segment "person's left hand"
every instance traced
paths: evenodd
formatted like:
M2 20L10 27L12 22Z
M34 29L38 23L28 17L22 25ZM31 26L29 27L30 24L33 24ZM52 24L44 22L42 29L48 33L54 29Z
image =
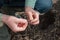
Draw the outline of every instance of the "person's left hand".
M36 11L29 7L26 7L25 11L28 18L28 20L30 24L35 25L39 24L39 12Z
M2 22L6 24L12 31L16 33L16 32L20 32L25 30L26 29L28 25L28 21L27 20L22 18L18 18L14 16L5 15L5 13L2 17Z

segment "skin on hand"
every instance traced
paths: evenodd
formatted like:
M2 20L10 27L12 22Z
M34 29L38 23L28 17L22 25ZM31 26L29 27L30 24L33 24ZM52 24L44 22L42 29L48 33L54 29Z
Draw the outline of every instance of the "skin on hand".
M20 18L20 19L13 16L3 15L2 20L5 24L7 24L10 29L14 32L18 32L23 31L27 28L28 23L26 19L24 19ZM23 26L20 24L19 23L25 24ZM18 26L18 24L20 25L22 26Z
M25 10L26 14L28 18L29 23L33 25L35 25L39 24L39 12L38 12L34 10L30 7L26 7Z

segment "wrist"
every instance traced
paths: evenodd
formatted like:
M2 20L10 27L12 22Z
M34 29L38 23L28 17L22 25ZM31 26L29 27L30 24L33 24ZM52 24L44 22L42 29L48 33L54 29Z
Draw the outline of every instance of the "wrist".
M31 10L32 8L33 7L26 6L25 8L25 12Z
M9 16L4 14L2 16L2 22L4 22L5 23L8 19Z

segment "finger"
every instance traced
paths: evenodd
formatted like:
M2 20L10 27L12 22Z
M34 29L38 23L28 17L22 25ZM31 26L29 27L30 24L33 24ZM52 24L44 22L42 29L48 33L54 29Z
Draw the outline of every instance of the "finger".
M28 22L25 22L25 26L24 24L23 28L27 28L28 24Z
M27 13L29 20L33 20L32 12L29 12Z
M35 22L39 21L39 16L38 18L34 18L36 19L30 21L31 23L35 23Z
M13 24L11 30L14 32L18 32L26 30L24 29L26 28L20 27L18 27L17 24Z
M24 21L24 25L21 27L19 27L19 29L20 31L24 31L27 27L28 26L28 22L26 21ZM22 22L22 24L23 24L23 23Z
M23 27L23 28L27 27L28 23L29 22L24 22L26 23L20 23L21 26L18 27Z
M19 27L20 32L21 31L24 31L27 27L28 23L24 23L26 24L22 27Z
M34 14L33 12L34 18L32 21L33 22L37 21L38 19L39 21L39 15L36 11Z
M9 26L11 26L11 30L14 32L19 32L20 31L16 23L13 23Z
M13 32L19 32L24 30L23 28L20 27L18 27L16 23L13 23L8 25L9 27ZM23 29L23 30L22 30Z
M31 24L35 25L39 24L39 21L38 21L34 23Z
M34 23L38 21L37 19L36 21L32 22L31 20L31 23Z

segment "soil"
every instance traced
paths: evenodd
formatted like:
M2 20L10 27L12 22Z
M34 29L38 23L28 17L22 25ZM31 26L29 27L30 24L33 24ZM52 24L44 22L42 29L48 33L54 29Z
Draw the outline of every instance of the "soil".
M60 40L60 0L58 0L59 1L55 2L56 0L53 0L55 3L54 4L52 9L50 11L49 9L49 13L48 11L45 15L41 16L43 15L40 15L40 24L39 25L35 25L35 26L29 24L26 30L22 32L15 33L11 31L10 32L11 36L11 40ZM26 18L26 17L22 11L21 17ZM20 17L20 16L21 15L17 16ZM17 9L16 8L16 10L17 10Z

